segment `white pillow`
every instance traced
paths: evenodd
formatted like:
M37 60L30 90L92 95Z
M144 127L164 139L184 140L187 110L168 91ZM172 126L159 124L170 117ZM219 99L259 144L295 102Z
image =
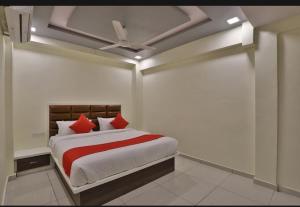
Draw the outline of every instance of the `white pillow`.
M105 118L97 117L100 129L100 131L108 130L112 130L115 129L111 124L110 122L114 120L114 118Z
M78 120L73 120L75 121L56 121L56 122L58 126L58 134L56 134L60 136L67 135L76 134L76 132L70 128L69 128L72 124L76 122ZM91 120L89 119L89 121L93 121ZM89 131L91 132L94 130Z
M76 120L74 121L56 121L56 122L58 126L58 134L56 135L61 135L59 136L66 135L75 134L75 130L74 132L71 128L68 127L71 126L74 122L75 124Z

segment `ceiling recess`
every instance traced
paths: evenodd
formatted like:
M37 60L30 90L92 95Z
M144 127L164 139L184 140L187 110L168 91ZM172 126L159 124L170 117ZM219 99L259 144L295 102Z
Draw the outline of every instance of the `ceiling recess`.
M49 28L69 33L83 37L99 41L108 45L112 45L118 43L113 40L97 35L82 31L78 29L72 28L68 26L68 22L73 13L76 9L76 6L55 6L52 13L48 26ZM204 23L210 20L206 14L197 6L178 6L177 8L182 12L188 17L189 21L186 22L157 35L139 44L146 45L151 45L169 37L179 33L201 23ZM121 47L121 49L129 50L136 53L144 49L137 49L129 46L127 47Z

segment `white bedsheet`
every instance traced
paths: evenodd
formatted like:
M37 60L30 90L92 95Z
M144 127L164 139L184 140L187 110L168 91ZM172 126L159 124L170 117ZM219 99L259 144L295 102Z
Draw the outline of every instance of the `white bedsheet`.
M132 169L163 158L169 156L176 154L177 148L177 140L170 137L164 137L147 142L106 151L92 154L82 157L74 161L72 165L70 177L70 183L75 187L79 187L88 183L92 183L96 181L121 172ZM93 145L128 139L150 133L129 128L125 129L112 130L93 132L86 134L78 134L62 136L51 136L49 143L53 156L57 159L62 167L62 160L64 152L75 147Z

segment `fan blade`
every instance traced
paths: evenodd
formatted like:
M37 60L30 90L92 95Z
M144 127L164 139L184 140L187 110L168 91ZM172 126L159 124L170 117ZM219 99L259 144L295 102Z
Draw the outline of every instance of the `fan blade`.
M118 43L111 45L100 48L102 50L110 49L115 48L120 46L120 44Z
M112 23L117 36L119 40L123 41L127 40L127 32L123 27L119 21L113 20Z

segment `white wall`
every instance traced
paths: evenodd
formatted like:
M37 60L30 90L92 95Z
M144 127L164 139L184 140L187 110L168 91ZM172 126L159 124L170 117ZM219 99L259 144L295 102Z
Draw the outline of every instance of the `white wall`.
M278 69L279 79L278 83L279 87L278 101L279 105L278 132L278 181L279 185L300 192L300 164L299 160L300 156L300 129L299 125L300 121L300 72L299 68L300 62L299 56L300 52L300 29L298 29L279 34L279 65Z
M14 60L13 65L13 100L14 122L13 127L15 146L15 150L30 148L34 147L45 146L47 142L48 124L48 104L121 104L124 116L131 122L133 118L132 115L132 70L130 69L107 65L99 60L96 56L78 52L56 51L45 47L27 46L23 46L20 48L15 48L13 55Z
M271 32L262 30L258 30L256 38L257 44L257 48L255 54L255 106L256 110L255 115L255 121L256 125L255 130L256 133L255 138L255 179L274 185L277 185L277 112L277 35Z
M6 153L6 160L8 168L7 171L8 175L12 175L14 172L14 163L13 159L14 155L13 136L13 104L12 89L13 85L12 81L13 77L12 70L12 64L13 60L12 56L13 44L8 36L4 38L5 42L5 94L5 126L6 146L5 145Z
M4 42L2 34L2 31L0 31L0 201L2 198L2 196L4 188L5 181L7 173L7 167L5 158L6 156L6 152L5 147L6 143L5 132L5 112L5 81L4 76L5 78L4 67Z
M1 35L0 36L0 199L2 199L3 190L7 176L13 174L13 148L12 125L12 108L11 104L12 98L11 100L12 90L11 86L12 74L12 69L11 65L12 61L12 45L10 39Z
M244 43L241 41L245 38L242 38L243 34L252 34L248 27L238 26L238 27L228 30L213 34L188 43L169 50L163 52L146 59L141 62L139 67L143 70L148 70L152 68L157 66L171 63L175 61L180 61L190 57L195 56L201 55L218 50L224 48L230 47L234 45L238 45ZM249 44L249 41L248 42L245 44ZM249 37L244 39L249 39Z
M175 57L173 62L160 65L154 65L161 60L154 58L144 62L155 67L144 69L143 96L144 129L150 130L176 137L180 142L179 149L185 153L201 159L254 175L255 180L260 181L273 188L279 186L281 190L287 189L300 193L300 167L298 159L300 155L299 127L300 115L300 99L299 95L300 83L299 61L300 45L300 15L267 25L256 29L255 50L249 49L247 55L249 60L243 58L244 52L229 52L236 50L223 48L223 55L218 55L214 52L215 57L205 58L200 56L192 61L178 61ZM245 99L249 94L250 98L238 107L226 107L232 102ZM250 77L250 82L243 81L244 87L239 81L248 76ZM241 74L241 68L251 71L247 74ZM240 113L246 108L251 109L248 114ZM231 79L229 75L239 75L239 78ZM245 92L245 86L250 87L250 93ZM224 75L223 70L217 71L220 67L229 73ZM168 51L170 61L172 56L172 51ZM216 85L208 80L218 80ZM233 124L245 126L232 128ZM237 143L235 137L243 137ZM186 54L195 55L186 50ZM244 121L237 123L239 118ZM227 97L235 93L236 96ZM220 41L223 35L219 35ZM206 44L214 44L213 41ZM222 135L222 139L218 139Z
M198 158L217 164L251 174L254 174L254 124L253 120L254 112L253 102L254 96L253 86L254 74L254 49L243 50L241 47L235 47L221 52L214 53L204 57L200 56L191 60L159 70L145 72L143 79L143 125L146 130L159 133L177 138L179 142L179 151Z

